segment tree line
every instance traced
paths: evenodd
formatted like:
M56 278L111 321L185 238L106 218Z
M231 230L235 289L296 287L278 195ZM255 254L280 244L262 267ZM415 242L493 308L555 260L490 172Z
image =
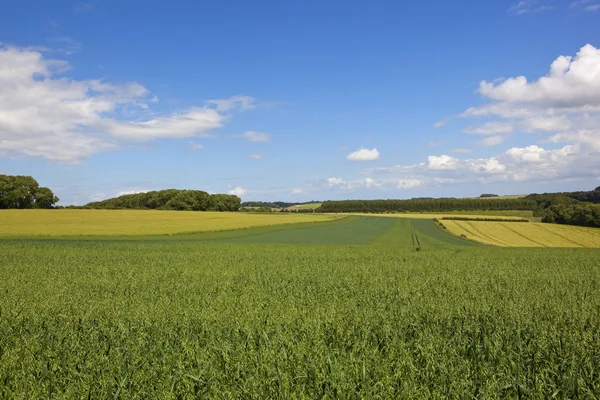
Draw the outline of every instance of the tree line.
M49 188L45 187L40 187L37 181L32 176L20 176L0 175L0 209L25 209L40 208L45 209L52 208L59 200Z
M427 199L393 200L357 200L327 201L314 211L331 213L348 212L377 213L408 212L426 212L486 210L534 210L536 206L536 202L530 199L518 198L501 198L487 197L485 198L471 198L465 199L449 198Z
M583 226L594 227L600 227L600 205L594 204L575 204L569 205L560 204L556 205L552 205L545 210L542 222L563 224Z
M600 227L600 186L591 191L563 192L536 194L532 194L526 197L535 201L537 205L535 215L542 217L542 222L594 227Z
M124 195L102 201L87 203L83 208L106 209L150 209L169 210L192 211L238 211L240 208L241 200L238 196L223 194L210 194L206 192L198 190L185 190L170 189L166 190L154 191L142 193Z

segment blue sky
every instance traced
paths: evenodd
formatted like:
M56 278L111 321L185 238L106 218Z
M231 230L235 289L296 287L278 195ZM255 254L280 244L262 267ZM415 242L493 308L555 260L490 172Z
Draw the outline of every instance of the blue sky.
M171 188L237 193L245 200L282 200L297 201L356 198L406 198L424 196L475 196L481 193L516 194L533 192L592 189L600 184L600 0L448 1L150 1L8 1L3 4L0 32L0 173L31 175L54 190L64 204L82 204L124 193Z

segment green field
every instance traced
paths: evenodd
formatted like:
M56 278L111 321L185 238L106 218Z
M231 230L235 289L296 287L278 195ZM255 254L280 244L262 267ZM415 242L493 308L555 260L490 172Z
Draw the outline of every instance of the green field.
M304 204L296 205L289 207L287 208L291 210L298 209L315 209L320 207L322 203L308 203Z
M263 226L214 232L135 236L15 236L0 241L0 398L215 398L372 399L407 398L599 398L600 389L600 249L526 249L485 246L447 233L429 218L351 217L333 221Z

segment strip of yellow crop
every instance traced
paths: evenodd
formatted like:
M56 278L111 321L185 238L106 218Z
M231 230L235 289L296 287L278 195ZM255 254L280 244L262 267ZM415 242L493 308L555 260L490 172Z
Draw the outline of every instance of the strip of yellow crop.
M148 235L229 230L261 226L318 221L327 221L343 217L334 215L277 213L269 214L169 211L144 210L0 210L0 236L67 236L90 235Z
M522 215L515 213L515 215L497 215L492 212L488 213L474 211L472 214L468 213L408 213L383 214L361 213L347 213L344 215L356 215L373 216L384 217L418 219L431 219L435 218L439 219L456 217L461 218L461 217L478 218L484 219L488 218L501 219L505 219L509 220L517 218L531 219L532 217L526 212L522 212ZM447 221L443 220L444 224Z
M448 230L455 235L464 235L473 240L498 246L509 247L591 247L600 248L600 229L553 224L496 222L482 221L442 221Z

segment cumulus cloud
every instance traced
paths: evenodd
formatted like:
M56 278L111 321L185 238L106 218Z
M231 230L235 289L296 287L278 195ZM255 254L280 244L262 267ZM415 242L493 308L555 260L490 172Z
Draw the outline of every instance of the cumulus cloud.
M600 50L589 44L581 48L575 57L567 56L560 56L551 64L549 73L535 81L529 82L525 76L511 78L498 82L494 81L490 82L486 81L481 82L479 92L486 98L514 103L518 102L527 104L535 102L546 106L560 108L571 108L587 106L600 106Z
M379 159L380 153L375 147L371 150L365 148L361 148L347 155L346 159L350 161L373 161Z
M468 173L471 160L448 159L443 156L433 156L425 168L414 166L402 167L420 170L423 174L429 174L424 169L443 171L454 170L455 178L467 181L475 179L502 179L520 181L585 178L597 174L600 169L600 50L587 43L574 56L564 55L558 57L550 64L547 75L531 80L523 76L481 82L478 91L486 101L484 105L470 107L461 114L442 120L446 121L452 118L467 119L486 118L485 123L471 124L464 129L465 133L487 135L479 144L486 146L497 146L507 140L511 135L537 134L538 144L521 147L514 147L493 157L496 161L483 168L485 173L490 167L497 172L494 176L479 176ZM575 6L580 7L590 3L581 1ZM547 149L542 143L552 143Z
M148 109L148 104L158 100L143 86L134 82L116 85L99 80L77 80L61 76L71 68L67 61L48 59L40 49L0 46L0 156L13 156L21 155L40 156L50 160L69 163L79 162L95 153L117 149L122 141L145 141L161 138L210 137L210 131L223 125L228 116L219 112L230 102L230 107L249 108L249 100L236 97L224 100L220 103L216 100L205 106L191 108L174 114L162 115L149 119L135 118L137 110ZM133 115L134 119L124 118Z
M233 189L228 191L228 194L233 195L235 195L241 198L241 197L247 193L247 190L244 189L240 187L236 187Z
M242 134L238 135L236 135L236 137L245 139L251 142L266 142L270 141L270 138L269 134L260 132L252 131L246 131Z

